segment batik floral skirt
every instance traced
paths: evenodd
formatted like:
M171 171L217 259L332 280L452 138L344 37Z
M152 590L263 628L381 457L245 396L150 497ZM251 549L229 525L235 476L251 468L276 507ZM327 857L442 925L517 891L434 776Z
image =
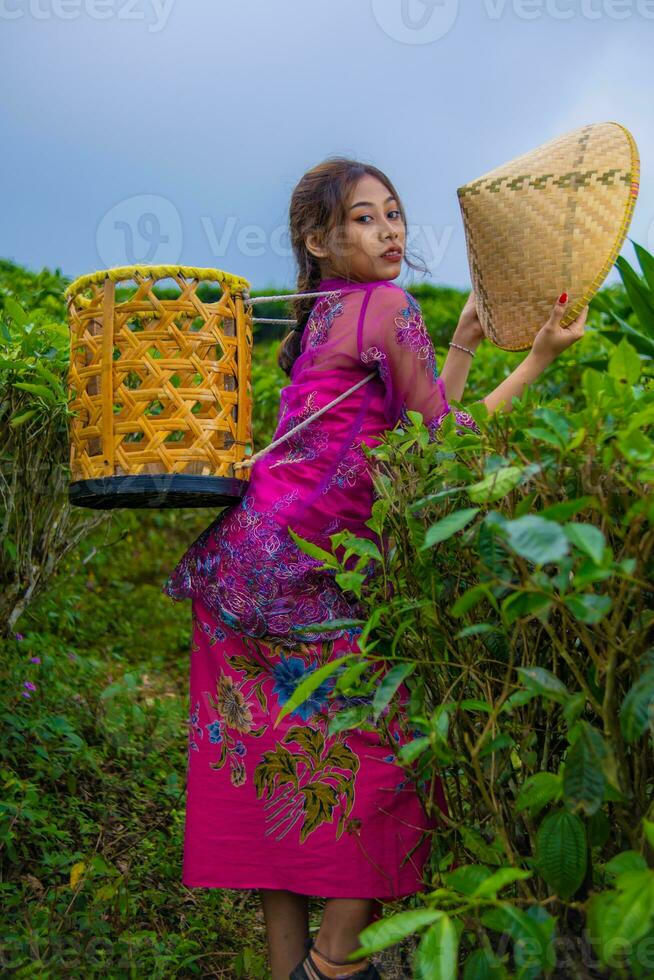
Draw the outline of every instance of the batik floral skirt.
M358 649L359 630L333 640L279 646L235 632L197 598L192 600L193 634L190 665L190 708L186 814L182 882L189 887L259 888L284 889L311 896L392 899L424 889L423 874L430 847L431 832L439 825L438 819L427 817L411 775L397 760L393 749L418 734L408 728L404 711L409 693L403 684L390 710L386 708L373 732L362 728L327 734L328 719L355 699L327 697L335 681L325 680L304 703L273 726L278 713L302 678L328 661ZM447 812L442 785L436 777L434 799L442 811Z

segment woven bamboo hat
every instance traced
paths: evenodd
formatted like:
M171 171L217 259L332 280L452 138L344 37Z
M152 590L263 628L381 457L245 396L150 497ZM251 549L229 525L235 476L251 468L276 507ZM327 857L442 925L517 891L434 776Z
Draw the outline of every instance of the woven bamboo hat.
M557 296L565 290L569 296L569 306L561 324L571 323L600 287L617 258L628 229L638 192L639 154L631 133L617 122L602 122L579 127L530 151L456 189L463 219L470 272L483 334L502 350L528 350L541 326L548 319Z

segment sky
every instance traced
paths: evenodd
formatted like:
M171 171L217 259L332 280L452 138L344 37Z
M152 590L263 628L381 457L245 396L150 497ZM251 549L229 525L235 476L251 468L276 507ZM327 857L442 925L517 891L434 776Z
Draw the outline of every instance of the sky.
M410 243L430 268L427 276L406 269L397 280L403 286L424 282L471 288L457 187L561 134L591 122L618 121L632 131L641 157L641 188L628 236L654 252L654 136L651 55L654 39L654 0L71 0L0 0L0 188L0 255L33 269L58 268L71 278L102 268L138 262L212 266L247 278L255 289L293 290L296 273L287 234L289 195L304 172L329 155L346 155L380 167L396 185L407 213ZM635 265L634 248L627 239L621 253ZM606 282L620 281L614 268Z

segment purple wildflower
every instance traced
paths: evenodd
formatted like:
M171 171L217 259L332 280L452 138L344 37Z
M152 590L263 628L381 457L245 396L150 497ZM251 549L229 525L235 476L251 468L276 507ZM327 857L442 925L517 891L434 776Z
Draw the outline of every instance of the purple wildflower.
M24 687L32 691L36 691L37 689L36 685L31 681L27 680L25 681L24 682Z
M37 656L34 656L30 658L30 662L38 664L42 663L41 662L41 658Z

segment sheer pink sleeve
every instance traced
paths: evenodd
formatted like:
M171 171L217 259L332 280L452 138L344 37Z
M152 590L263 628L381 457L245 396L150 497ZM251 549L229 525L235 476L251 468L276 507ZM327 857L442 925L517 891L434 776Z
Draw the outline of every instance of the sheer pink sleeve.
M357 341L360 360L367 365L377 363L380 375L385 385L384 410L391 428L399 422L408 422L407 409L421 412L432 442L443 419L453 410L447 400L444 384L438 372L434 347L422 317L419 305L411 295L395 284L379 284L366 295L359 320ZM477 424L468 412L454 411L457 424L479 432Z

